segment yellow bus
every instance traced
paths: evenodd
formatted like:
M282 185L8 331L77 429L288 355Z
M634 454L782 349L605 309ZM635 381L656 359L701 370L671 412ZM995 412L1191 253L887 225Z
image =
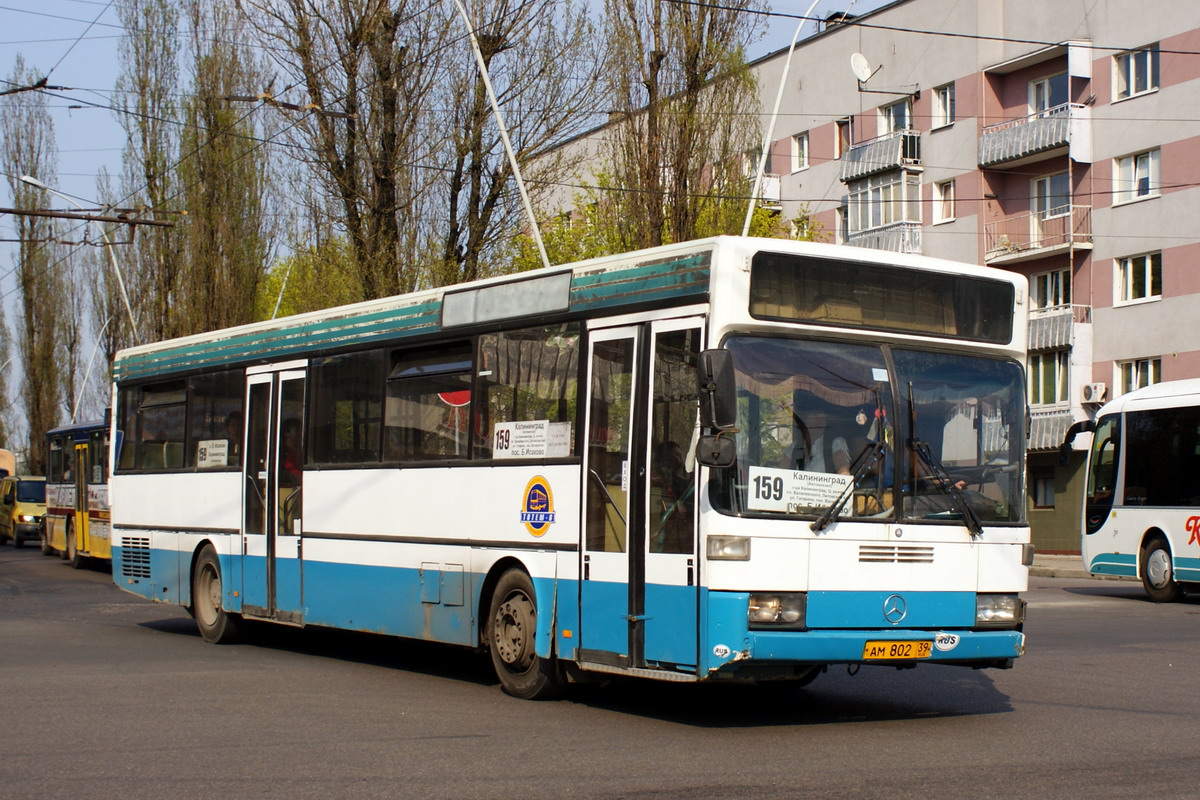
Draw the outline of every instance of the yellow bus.
M109 441L108 422L98 420L61 427L48 432L46 511L42 528L42 552L47 555L57 554L69 561L72 567L79 568L88 559L111 560L109 499L108 494L108 459Z

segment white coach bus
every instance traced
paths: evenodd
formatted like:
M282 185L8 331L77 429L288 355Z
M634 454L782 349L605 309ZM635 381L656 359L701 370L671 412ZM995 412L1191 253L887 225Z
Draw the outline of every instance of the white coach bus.
M1101 407L1094 421L1076 423L1067 433L1066 449L1079 431L1093 433L1088 462L1081 551L1085 566L1092 574L1139 577L1147 594L1159 603L1179 600L1188 584L1200 589L1200 430L1200 378L1155 384L1129 392Z
M720 237L385 299L124 350L114 365L113 578L122 588L156 601L188 606L206 640L226 642L243 619L368 631L488 649L504 690L523 698L551 697L564 683L613 673L676 681L732 678L805 684L831 664L1009 666L1024 650L1022 593L1032 558L1024 501L1026 414L1022 362L1026 331L1024 280L1004 271L883 252L777 240Z

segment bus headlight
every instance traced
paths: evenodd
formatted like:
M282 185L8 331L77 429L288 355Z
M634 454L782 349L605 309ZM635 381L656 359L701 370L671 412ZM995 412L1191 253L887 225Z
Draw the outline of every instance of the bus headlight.
M750 537L710 535L707 540L707 556L709 560L732 560L745 561L750 559Z
M1015 594L991 594L979 593L976 599L976 626L1014 627L1024 621L1025 613L1025 602Z
M800 629L805 627L806 617L806 593L790 592L788 593L756 593L750 595L748 607L748 621L750 629L760 629L767 628L774 629L783 628Z

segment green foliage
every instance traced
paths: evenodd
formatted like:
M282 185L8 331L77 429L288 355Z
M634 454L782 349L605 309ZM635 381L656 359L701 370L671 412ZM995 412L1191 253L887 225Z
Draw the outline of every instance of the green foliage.
M261 320L324 309L355 302L362 299L363 293L358 269L349 244L343 239L332 239L277 261L260 284L255 303L255 318ZM279 305L278 313L274 314L277 301ZM281 287L284 295L280 301Z

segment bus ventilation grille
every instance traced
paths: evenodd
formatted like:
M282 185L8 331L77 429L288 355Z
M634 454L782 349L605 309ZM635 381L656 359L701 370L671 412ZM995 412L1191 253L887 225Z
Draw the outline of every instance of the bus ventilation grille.
M877 545L861 545L859 549L859 563L934 563L934 548L930 546Z
M149 537L123 537L122 542L121 573L123 577L144 578L151 578L151 573L150 559L151 555Z

